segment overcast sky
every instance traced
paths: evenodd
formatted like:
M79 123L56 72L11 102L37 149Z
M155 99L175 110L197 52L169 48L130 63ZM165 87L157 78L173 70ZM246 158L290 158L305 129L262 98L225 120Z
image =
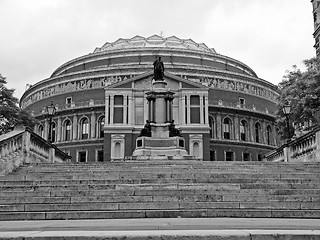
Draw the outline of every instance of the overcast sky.
M312 4L307 0L0 0L0 73L7 78L8 87L16 89L15 96L20 98L25 90L27 83L32 84L49 77L54 70L67 61L92 52L96 47L100 47L106 42L112 42L120 38L129 38L139 35L146 37L162 32L165 37L174 36L185 39L190 38L199 43L204 43L209 47L214 48L220 54L234 58L243 62L253 69L259 77L275 84L279 83L286 71L291 69L294 64L302 67L302 60L315 56L313 33Z

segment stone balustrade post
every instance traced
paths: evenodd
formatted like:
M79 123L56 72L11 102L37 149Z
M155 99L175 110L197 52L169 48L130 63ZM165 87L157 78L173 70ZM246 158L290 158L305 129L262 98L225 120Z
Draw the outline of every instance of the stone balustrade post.
M48 159L50 163L54 163L55 161L55 148L51 147L49 149L49 159Z
M22 139L22 150L23 156L22 163L29 163L30 161L30 152L31 138L31 134L27 131L26 130L23 134Z
M291 152L290 147L291 146L287 145L283 148L284 156L284 162L291 162Z

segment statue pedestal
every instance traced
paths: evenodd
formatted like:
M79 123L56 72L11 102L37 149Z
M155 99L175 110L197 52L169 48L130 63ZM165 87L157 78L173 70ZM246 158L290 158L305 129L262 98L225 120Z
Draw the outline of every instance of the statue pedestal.
M132 156L149 156L149 158L158 159L161 157L173 158L176 157L188 156L188 154L184 147L185 142L183 137L170 137L166 138L144 137L139 137L137 140L137 146Z
M149 118L150 124L148 130L145 131L151 133L151 135L138 137L136 141L136 148L132 156L138 159L158 160L161 159L183 159L186 157L190 158L187 151L185 149L185 141L183 137L177 136L170 137L170 131L173 127L172 112L172 104L174 92L167 88L167 82L160 80L156 81L153 81L153 87L150 91L146 93L149 107Z

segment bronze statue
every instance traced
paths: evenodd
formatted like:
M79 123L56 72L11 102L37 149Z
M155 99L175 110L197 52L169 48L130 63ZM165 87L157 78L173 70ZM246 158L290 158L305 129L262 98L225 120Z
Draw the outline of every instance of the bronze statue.
M154 61L153 66L154 64L154 80L164 80L164 65L162 59L161 61L161 57L159 57Z
M182 135L181 136L181 131L179 129L175 128L174 120L172 120L170 125L169 126L169 137L173 137L177 136L181 137Z
M145 124L143 129L141 131L139 137L145 136L146 137L151 137L151 128L150 121L148 120L146 120L146 124Z

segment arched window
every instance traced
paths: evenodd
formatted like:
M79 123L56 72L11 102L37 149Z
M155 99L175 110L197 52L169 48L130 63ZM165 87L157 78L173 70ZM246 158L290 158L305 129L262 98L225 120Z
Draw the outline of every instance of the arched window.
M223 138L226 139L231 139L231 135L232 125L231 120L229 118L225 118L223 122Z
M210 138L215 138L215 123L213 117L209 117L209 121L210 131Z
M43 125L39 125L38 130L39 137L40 135L43 139L44 137L44 129Z
M51 141L54 142L56 141L56 124L57 123L53 122L51 124Z
M89 137L89 120L87 118L83 118L80 122L80 130L81 130L80 134L80 138L83 139L88 139Z
M272 130L270 125L268 125L266 129L266 134L267 144L270 145L271 145Z
M98 123L98 136L99 138L103 138L104 136L104 129L105 117L103 116L99 118Z
M64 123L64 140L66 141L70 141L71 139L71 135L72 125L70 120L68 118Z
M247 126L248 126L246 121L245 120L241 120L243 121L240 121L240 140L243 141L247 141Z
M255 125L255 137L256 143L260 143L261 141L261 135L260 137L261 129L261 125L257 122Z
M115 153L115 158L120 158L121 156L121 143L117 142L115 144L115 151L114 149Z
M195 156L197 158L201 157L200 156L200 151L199 147L200 149L199 144L198 142L194 142L193 147L193 156Z

